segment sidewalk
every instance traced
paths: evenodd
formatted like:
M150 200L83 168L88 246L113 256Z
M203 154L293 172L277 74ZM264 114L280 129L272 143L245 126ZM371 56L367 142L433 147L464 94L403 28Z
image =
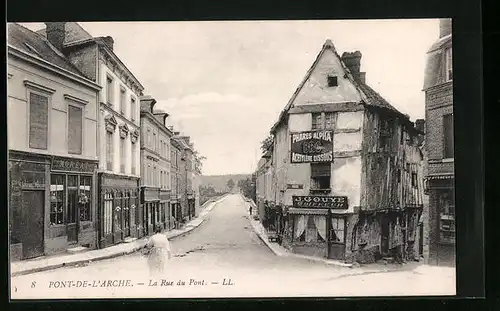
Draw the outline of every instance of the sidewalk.
M123 243L102 249L98 249L74 254L37 258L37 259L12 262L10 267L11 277L55 269L62 267L78 265L84 263L112 258L133 253L142 248L147 244L148 236L128 243ZM226 198L227 194L215 201L209 201L205 203L198 217L190 221L181 229L175 229L165 233L169 240L183 235L193 230L202 224L211 210L219 203Z
M401 265L384 265L378 264L362 265L346 263L342 262L342 261L316 257L293 253L276 242L270 242L266 230L259 221L249 217L251 225L258 236L268 247L275 255L283 257L294 257L316 262L321 262L325 264L334 266L352 268L355 270L343 276L349 276L386 272L406 271L418 269L423 264L417 263L409 263ZM242 196L247 203L252 205L253 209L256 210L256 206L253 201Z

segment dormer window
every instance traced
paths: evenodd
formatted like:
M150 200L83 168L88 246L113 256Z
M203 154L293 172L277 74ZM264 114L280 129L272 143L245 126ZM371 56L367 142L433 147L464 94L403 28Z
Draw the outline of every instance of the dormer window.
M328 76L328 87L334 87L338 86L338 80L337 76Z
M446 81L450 81L453 80L453 76L452 59L452 48L450 47L445 50L445 71L446 69L445 75Z

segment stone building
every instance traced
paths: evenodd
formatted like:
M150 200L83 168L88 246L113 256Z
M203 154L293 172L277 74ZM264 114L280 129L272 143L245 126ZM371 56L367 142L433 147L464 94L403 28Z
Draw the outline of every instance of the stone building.
M452 42L451 19L442 19L440 23L440 38L428 49L424 85L426 112L426 137L427 171L426 180L429 197L429 219L429 263L439 265L455 265L455 212L454 173L453 86Z
M181 175L181 160L183 148L182 145L175 136L170 139L171 145L170 151L171 153L171 214L173 222L173 227L178 228L183 221L181 206L181 198L184 191ZM178 132L174 132L175 135L179 134Z
M173 134L171 130L165 126L165 120L169 115L164 112L158 112L154 111L155 99L149 96L144 96L140 98L141 108L140 117L141 139L141 150L140 154L141 164L141 204L144 211L144 217L141 219L145 225L145 235L152 235L156 226L160 225L165 229L170 228L170 170L170 139Z
M272 163L273 204L277 206L282 216L277 229L283 244L294 252L347 261L372 262L383 257L391 257L397 259L413 259L421 255L415 253L415 239L423 206L423 179L421 175L422 155L419 147L424 133L415 127L408 117L397 110L365 82L365 73L360 71L361 52L345 53L340 57L331 41L327 40L316 59L271 130L274 140Z
M96 247L98 218L97 211L98 123L98 97L100 86L82 73L61 50L57 43L17 24L8 24L7 93L8 163L9 167L8 180L10 252L11 260L26 259L80 249Z
M140 168L139 147L140 143L139 132L139 98L142 94L144 88L138 80L120 59L114 51L114 41L112 37L93 37L77 23L71 22L50 22L38 33L46 38L60 51L88 78L102 87L99 96L98 139L99 167L98 180L99 188L98 203L99 233L99 246L104 247L122 242L128 239L142 236L144 230L139 220L142 218L139 208L139 188Z
M177 131L175 138L179 145L180 153L179 175L180 189L181 223L192 219L195 215L196 208L195 205L195 193L193 185L194 171L195 166L194 157L194 150L193 146L190 142L190 137L181 135Z

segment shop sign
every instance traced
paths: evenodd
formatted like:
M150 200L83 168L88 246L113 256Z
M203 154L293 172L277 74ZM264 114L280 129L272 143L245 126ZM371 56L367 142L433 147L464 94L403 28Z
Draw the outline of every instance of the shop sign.
M348 207L347 196L292 196L293 207L308 208L318 208L339 209L347 209Z
M52 160L52 170L68 171L79 172L84 172L93 173L97 168L97 164L95 163L81 161L69 159L60 159L56 158Z
M323 131L312 131L292 133L291 136L291 163L333 162L333 130L325 130Z

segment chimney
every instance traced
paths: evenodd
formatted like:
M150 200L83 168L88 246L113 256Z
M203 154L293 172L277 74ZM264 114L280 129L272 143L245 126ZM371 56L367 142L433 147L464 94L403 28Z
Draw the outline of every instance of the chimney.
M112 51L113 51L114 43L114 39L110 36L105 36L107 37L102 37L102 38L104 42L111 50Z
M47 22L45 23L46 27L46 32L47 40L55 47L59 50L62 50L65 38L65 34L66 30L65 28L66 24L65 22Z
M448 18L446 19L440 19L439 26L440 33L439 34L439 38L441 38L451 34L452 32L452 19Z
M141 96L140 99L140 106L141 111L147 111L153 113L153 109L155 104L156 104L156 100L152 97L148 95L146 96Z
M351 53L347 52L343 53L341 58L344 63L349 70L355 80L362 83L365 83L365 79L366 73L364 72L360 72L360 62L362 55L360 51L356 51Z
M175 135L177 136L181 134L180 133L179 131L175 131L174 134Z
M416 129L423 133L425 133L425 120L423 119L418 119L415 121L415 125Z

